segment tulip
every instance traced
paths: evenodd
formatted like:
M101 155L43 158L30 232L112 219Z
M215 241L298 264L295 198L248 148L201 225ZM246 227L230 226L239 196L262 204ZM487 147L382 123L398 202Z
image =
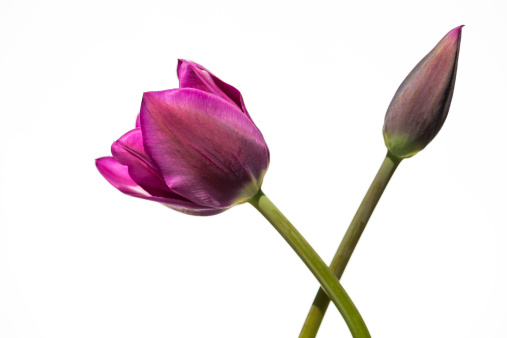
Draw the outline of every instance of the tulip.
M158 202L183 213L202 216L217 214L237 204L249 202L269 221L295 251L321 284L342 315L355 338L371 338L361 316L344 289L325 263L298 231L260 189L269 164L269 151L262 135L249 116L239 91L221 80L201 66L189 61L179 60L177 71L180 83L180 89L144 93L140 113L137 118L135 128L124 135L112 145L112 157L97 158L96 164L99 171L115 188L128 195Z
M330 265L331 270L340 279L344 273L345 269L368 222L391 178L404 158L411 157L424 148L437 134L445 120L449 109L452 97L456 75L462 25L448 33L427 56L423 58L406 78L397 91L389 107L384 121L383 134L388 151L376 175L350 224ZM330 301L326 291L321 288L317 294L301 331L300 337L312 338L316 336Z
M440 130L447 116L452 99L457 69L462 25L448 32L440 41L415 67L405 79L398 89L388 108L385 118L383 130L384 140L387 147L392 154L401 159L411 157L423 149L430 143Z
M249 201L259 190L269 164L269 151L261 133L249 116L239 91L221 80L201 66L189 61L179 60L178 65L179 89L144 93L140 113L136 122L136 128L126 133L111 146L112 156L96 159L97 168L107 181L122 192L128 195L161 203L175 210L192 215L215 215L235 205Z

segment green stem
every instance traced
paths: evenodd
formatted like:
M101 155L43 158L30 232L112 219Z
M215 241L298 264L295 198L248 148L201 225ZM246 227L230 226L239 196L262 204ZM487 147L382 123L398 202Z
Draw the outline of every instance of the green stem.
M272 202L260 191L249 201L274 227L282 236L299 256L311 271L317 279L338 309L346 322L354 338L369 338L371 337L361 316L353 303L335 276L314 250L304 238Z
M356 213L330 265L330 268L339 280L340 279L359 240L380 198L401 160L388 152L378 172L365 196ZM330 300L322 288L320 288L315 298L302 329L299 338L315 338L329 304Z

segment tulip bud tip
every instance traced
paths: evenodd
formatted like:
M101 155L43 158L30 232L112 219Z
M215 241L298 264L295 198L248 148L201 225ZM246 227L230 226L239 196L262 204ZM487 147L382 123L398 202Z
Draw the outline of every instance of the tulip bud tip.
M455 31L461 33L462 27L466 26L465 25L461 25L457 27L452 31Z

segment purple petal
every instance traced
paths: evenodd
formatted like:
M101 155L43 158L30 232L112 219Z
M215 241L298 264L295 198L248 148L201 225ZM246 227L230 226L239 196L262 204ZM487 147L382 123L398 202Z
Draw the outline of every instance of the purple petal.
M146 151L172 191L198 204L214 208L226 208L249 199L258 191L269 163L267 146L260 132L250 119L240 111L237 107L212 94L194 89L180 89L178 90L145 93L141 107L142 135Z
M217 214L227 210L225 209L214 209L201 206L191 202L180 199L176 199L152 196L138 185L128 174L128 168L122 165L112 157L103 157L96 160L96 165L99 171L108 182L116 188L127 195L153 201L161 203L168 207L180 212L192 215L197 215L204 216Z
M136 120L136 128L141 128L140 115L141 114L138 114Z
M178 60L177 72L180 84L179 88L192 88L211 93L221 97L227 101L235 105L245 113L250 118L245 106L241 93L234 87L224 82L210 72L205 68L194 62L182 59Z
M143 145L141 129L134 129L124 135L111 146L111 151L115 159L121 164L128 167L130 177L152 196L168 197L173 198L179 198L167 186L162 176L153 165L152 161L146 153Z
M401 158L410 157L426 147L439 132L447 117L453 95L458 63L462 25L452 30L418 63L401 84L393 98L386 114L383 130L385 143L390 151Z
M163 204L167 207L179 212L190 215L199 216L210 216L218 214L228 210L228 208L220 208L214 209L216 208L209 208L196 205L198 204L194 204L191 208L187 206L183 207L177 206L173 204L173 205L162 203Z
M116 160L112 157L103 157L96 160L96 165L98 170L109 183L122 192L126 194L138 197L149 197L152 196L143 189L132 179L128 173L128 168L122 165Z

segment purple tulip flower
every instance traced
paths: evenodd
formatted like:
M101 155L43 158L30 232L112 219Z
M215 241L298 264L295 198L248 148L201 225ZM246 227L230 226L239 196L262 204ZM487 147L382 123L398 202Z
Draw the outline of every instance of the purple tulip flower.
M399 158L408 158L425 148L439 132L447 116L451 102L456 78L462 26L459 26L451 31L416 65L397 90L386 113L383 131L385 143L390 152Z
M144 93L140 112L134 128L111 145L112 157L103 157L96 160L97 168L109 183L125 194L161 203L175 210L192 215L215 215L235 205L246 202L256 195L260 188L269 164L269 151L263 136L250 117L246 109L240 91L222 81L203 67L190 61L179 60L177 71L180 89Z

